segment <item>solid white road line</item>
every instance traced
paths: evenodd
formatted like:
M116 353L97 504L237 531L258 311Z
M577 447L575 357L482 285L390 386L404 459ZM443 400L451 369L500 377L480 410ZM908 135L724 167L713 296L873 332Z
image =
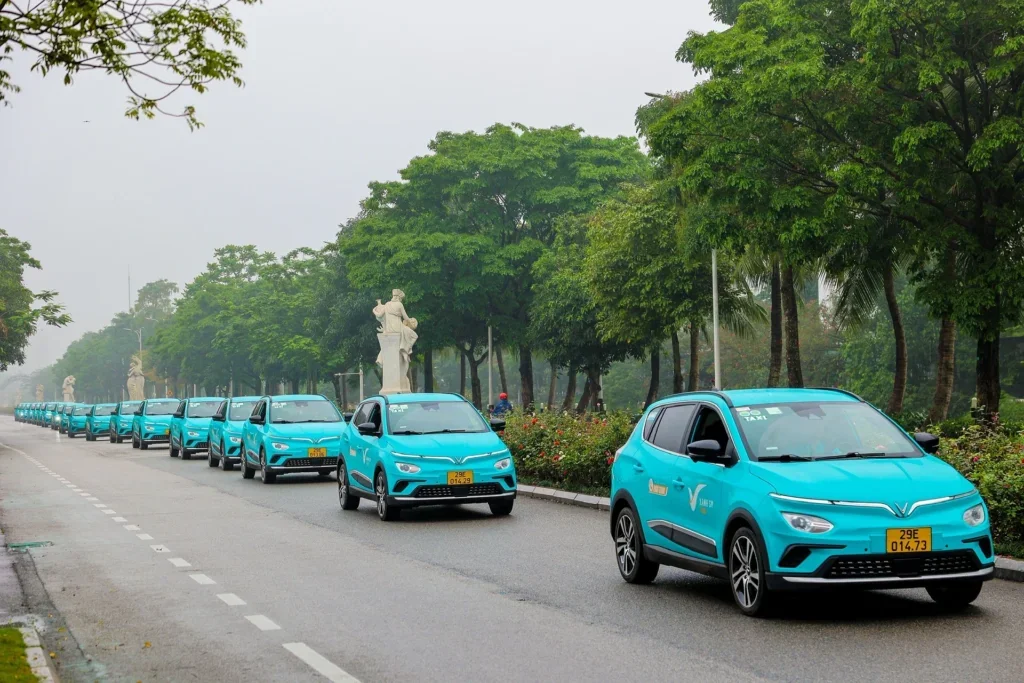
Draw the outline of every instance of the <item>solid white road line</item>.
M137 534L137 538L144 541L149 540L153 540L153 537L147 533L139 533L141 534Z
M216 583L214 580L204 574L200 573L193 573L188 575L200 585L211 585Z
M236 595L232 593L226 593L224 594L218 594L217 597L225 603L230 606L240 606L248 604Z
M132 524L128 524L123 526L124 529L130 531L139 531L142 529L137 525Z
M170 558L169 561L173 566L180 568L186 567L190 567L191 565L190 563L182 558Z
M283 647L333 683L360 683L359 680L328 660L304 643L283 643Z
M282 628L264 615L249 615L244 617L260 630L263 631L279 630Z

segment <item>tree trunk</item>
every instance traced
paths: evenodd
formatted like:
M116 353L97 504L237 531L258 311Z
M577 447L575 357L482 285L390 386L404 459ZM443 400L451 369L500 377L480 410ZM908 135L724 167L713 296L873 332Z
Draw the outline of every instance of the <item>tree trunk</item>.
M505 369L501 347L500 345L495 345L494 348L499 375L500 391L508 394L508 387Z
M691 321L689 333L690 349L688 380L687 391L698 391L699 381L699 324L695 321Z
M598 401L601 397L601 393L602 389L601 384L601 372L597 369L592 369L588 371L588 381L591 387L590 398L592 412L598 412Z
M786 359L789 387L804 387L800 355L798 319L798 315L794 276L794 268L788 264L782 271L782 295L783 313L785 320L785 339Z
M343 385L343 378L338 376L332 372L332 382L334 389L336 400L341 406L343 412L345 409L345 404L342 385Z
M580 400L576 406L576 413L583 413L586 409L590 401L591 393L591 381L588 373L587 377Z
M479 359L475 359L470 351L467 355L467 360L469 364L470 370L471 399L473 403L478 409L482 409L482 386L479 374L479 367L486 358L486 353Z
M534 386L532 360L532 352L530 347L526 345L520 345L519 348L520 361L519 366L521 378L521 399L523 410L528 412L532 412L534 408Z
M575 365L570 365L568 369L568 379L565 396L562 405L562 411L570 411L573 407L573 403L575 399L577 384L577 378L578 372Z
M671 334L673 370L673 393L681 393L683 390L683 378L681 365L680 344L678 330L674 329Z
M410 390L414 393L418 393L418 384L417 369L416 364L410 362L409 373Z
M932 405L928 416L929 424L936 424L946 419L952 395L955 373L956 322L948 318L943 318L941 322L937 356L936 387Z
M999 367L999 349L1000 343L997 331L993 338L986 339L983 333L977 341L976 391L979 413L983 421L989 424L993 423L998 413L1000 396Z
M434 393L433 358L432 348L424 351L424 358L423 362L424 368L424 392L429 393Z
M554 406L556 395L558 379L558 367L554 362L550 362L550 369L551 375L549 383L549 388L547 404L547 410L552 410Z
M650 371L651 377L649 387L645 401L644 408L649 407L657 398L659 390L660 376L660 346L654 346L650 352Z
M348 398L347 393L348 377L341 378L341 397L343 409L343 412L348 409Z
M460 361L460 384L459 392L464 398L466 394L466 361L465 352L460 345L459 349Z
M770 352L769 373L767 383L767 387L776 387L780 384L783 344L781 278L779 262L773 258L770 286L771 307L770 312Z
M888 405L887 412L891 415L897 415L903 412L904 400L907 381L907 342L900 308L896 297L894 273L891 264L887 264L883 273L883 281L885 297L892 323L895 345L896 364L894 376L893 390Z

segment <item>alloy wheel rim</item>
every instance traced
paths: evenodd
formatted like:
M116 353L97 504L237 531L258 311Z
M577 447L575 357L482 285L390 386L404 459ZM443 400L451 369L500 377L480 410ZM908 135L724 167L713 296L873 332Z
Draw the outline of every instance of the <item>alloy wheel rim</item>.
M739 536L734 543L731 554L731 579L734 593L739 604L745 608L750 608L758 599L760 588L760 576L756 549L751 539L746 536Z
M620 569L624 575L628 576L632 574L636 565L637 554L635 528L631 519L628 514L623 514L619 517L615 542L616 546L616 553Z
M377 507L378 515L382 518L386 516L387 507L385 481L383 475L379 475L377 479L376 491L377 495Z

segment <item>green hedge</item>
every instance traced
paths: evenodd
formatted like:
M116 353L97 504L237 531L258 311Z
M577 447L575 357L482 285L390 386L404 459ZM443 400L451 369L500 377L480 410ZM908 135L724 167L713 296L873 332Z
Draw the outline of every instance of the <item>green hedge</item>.
M543 413L528 416L516 413L508 416L504 438L514 457L519 476L526 483L543 485L561 489L606 495L610 485L610 465L615 452L627 439L633 428L635 416L625 413L578 416L565 413ZM1024 436L1006 429L986 430L961 420L955 420L936 430L944 434L940 456L976 485L989 506L994 537L998 545L1017 547L1024 544Z

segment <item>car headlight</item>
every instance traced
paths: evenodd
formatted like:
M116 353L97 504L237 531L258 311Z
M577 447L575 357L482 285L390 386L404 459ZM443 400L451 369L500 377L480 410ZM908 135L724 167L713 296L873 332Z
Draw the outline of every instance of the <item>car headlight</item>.
M229 442L233 444L237 444L241 443L241 437L231 436L229 437L228 438Z
M511 466L512 462L511 458L504 458L495 463L494 467L499 470L503 470L507 469Z
M153 430L158 428L158 425L150 423L147 423L144 425L146 430Z
M824 533L833 529L833 524L822 518L809 515L783 512L782 514L791 527L797 530L813 534Z
M197 437L200 435L199 432L193 431L188 431L187 434L191 437Z
M395 464L399 471L405 474L414 474L420 471L420 467L416 465L409 463L399 462Z
M284 443L276 442L272 442L272 447L278 450L286 450L289 448L288 444Z
M985 513L983 504L978 504L966 510L963 514L963 520L968 526L975 527L981 524L985 521Z

